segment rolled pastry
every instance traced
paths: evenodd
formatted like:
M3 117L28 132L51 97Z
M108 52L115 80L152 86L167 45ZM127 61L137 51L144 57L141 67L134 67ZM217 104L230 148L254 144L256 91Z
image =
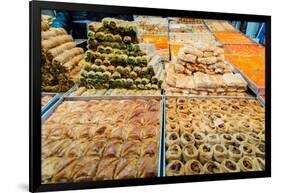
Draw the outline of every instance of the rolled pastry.
M218 162L221 162L227 158L227 150L224 145L220 144L217 144L212 147L214 155L214 159Z
M176 114L170 114L170 113L166 115L167 121L168 123L175 122L176 124L177 120L178 122Z
M180 143L182 146L183 147L187 145L192 145L196 142L195 141L194 137L191 133L186 132L182 133L180 139Z
M265 144L261 142L262 143L259 143L255 146L256 148L255 147L256 155L258 157L264 158L265 156Z
M254 158L254 160L255 166L258 171L264 171L265 169L265 160L259 157L258 157Z
M206 163L205 164L203 167L203 173L206 174L213 174L220 173L222 172L221 165L219 163L212 161L210 161Z
M193 134L195 140L195 144L199 146L199 145L203 144L206 140L205 138L205 134L197 131L194 131Z
M181 161L177 160L172 160L171 163L170 161L166 167L166 175L169 176L179 176L184 175L184 165Z
M241 171L245 172L250 171L255 171L256 167L255 169L255 164L252 158L247 156L243 157L238 161L238 166L239 166Z
M240 144L244 142L247 142L248 138L247 140L247 135L246 135L242 133L235 133L234 135L234 139L236 144Z
M221 134L220 139L221 139L221 143L227 146L228 148L229 145L233 145L234 141L234 137L233 139L232 135L224 133L225 134Z
M211 146L207 144L203 143L205 144L202 144L200 145L198 150L199 152L199 159L202 164L206 163L207 162L212 160L213 154L213 150Z
M254 156L255 154L255 150L254 146L248 143L242 143L240 146L240 150L241 150L244 156Z
M220 142L220 138L218 134L211 133L206 136L207 141L210 145L219 144Z
M167 124L167 127L166 132L177 132L178 133L180 128L179 127L178 123L174 122L171 122Z
M176 104L179 105L181 105L182 103L182 105L187 103L188 99L185 97L178 97L176 100Z
M188 163L187 161L184 167L185 171L185 175L192 175L201 174L203 171L203 167L201 163L197 160L191 159L193 160L189 160Z
M166 152L166 158L168 161L175 160L181 160L182 151L180 146L178 144L174 144L170 146L169 146Z
M167 132L166 141L166 146L170 146L174 144L179 144L180 140L178 133L174 132L169 132L168 134Z
M249 132L248 135L248 143L252 144L256 144L260 142L261 140L259 136L259 135L256 134L252 132Z
M192 133L193 132L193 128L191 122L189 121L180 121L179 126L180 131L181 135L183 132L187 132Z
M239 147L230 145L228 149L228 151L229 159L230 159L236 162L240 160L242 156L242 152Z
M225 159L221 164L222 171L226 173L228 173L239 172L240 170L240 169L236 163L237 162L233 162L235 161L229 159Z
M182 151L183 157L183 158L186 162L192 159L197 159L198 157L198 151L194 145L189 144L189 145L184 146Z

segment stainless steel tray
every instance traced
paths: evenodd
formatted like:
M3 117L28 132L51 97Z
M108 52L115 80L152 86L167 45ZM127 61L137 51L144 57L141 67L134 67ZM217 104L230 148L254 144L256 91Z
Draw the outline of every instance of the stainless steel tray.
M46 93L44 92L40 95L43 96L47 96L49 95L53 97L48 101L46 105L44 105L41 109L41 115L42 115L56 102L60 97L58 93Z
M159 139L158 156L158 160L157 177L159 177L163 176L162 171L162 156L163 158L162 151L163 147L162 149L163 143L162 145L163 138L162 140L163 134L163 121L164 123L163 116L164 112L163 107L165 106L164 101L164 97L162 96L102 96L82 97L71 97L63 96L50 108L48 110L42 117L41 120L41 125L43 125L45 121L49 118L56 108L64 101L80 101L99 100L121 100L128 99L126 100L141 99L159 99L160 101L160 109L161 107L160 116L160 130Z

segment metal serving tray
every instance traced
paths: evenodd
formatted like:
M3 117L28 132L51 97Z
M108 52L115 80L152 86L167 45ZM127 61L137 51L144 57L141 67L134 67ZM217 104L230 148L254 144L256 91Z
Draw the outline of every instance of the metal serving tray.
M71 97L63 96L50 108L48 110L41 118L41 124L43 125L45 121L49 118L56 108L64 101L80 101L99 100L121 100L146 99L157 99L161 100L160 103L160 109L161 107L160 116L160 130L159 139L158 156L158 160L157 177L159 177L163 176L162 172L163 162L162 156L163 143L162 145L163 137L163 121L164 123L163 116L164 112L163 107L165 106L164 101L164 97L162 96L102 96L82 97Z
M249 99L255 99L259 101L264 108L264 104L257 98L253 97L244 97L226 96L169 96L167 97L168 96L164 97L163 96L163 101L164 101L162 110L164 111L163 116L164 121L163 122L163 135L162 140L163 138L162 145L163 146L162 153L163 159L162 163L163 165L162 170L162 174L165 178L166 174L166 148L165 144L166 136L166 103L166 97L168 98L177 98L181 97L192 98L202 98L200 99L207 98L224 98L229 99L233 98L236 99L240 98Z
M55 93L47 93L43 92L41 95L41 97L47 96L49 95L53 97L48 101L46 105L44 105L41 109L41 115L42 115L54 104L55 104L56 101L60 98L59 94Z

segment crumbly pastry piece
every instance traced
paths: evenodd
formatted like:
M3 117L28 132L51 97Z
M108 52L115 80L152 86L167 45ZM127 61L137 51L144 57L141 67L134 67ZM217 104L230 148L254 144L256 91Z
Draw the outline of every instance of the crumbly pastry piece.
M264 159L265 155L265 143L261 143L263 142L256 144L255 152L257 157L260 157Z
M169 176L179 176L184 175L184 165L181 161L177 160L172 160L171 163L170 161L166 167L166 175Z
M211 146L207 144L203 143L205 144L201 144L198 149L199 154L199 158L200 162L204 164L205 163L212 160L213 154L213 150Z
M255 171L256 169L255 164L252 158L247 156L242 157L238 162L238 165L241 171L246 172L251 171Z
M170 146L169 146L166 152L166 159L167 161L176 160L181 160L182 155L182 151L180 146L178 144L174 144Z
M237 162L233 162L235 161L228 159L226 159L222 161L221 165L222 171L226 173L230 173L239 172L240 170L240 169L236 163Z
M42 182L45 183L49 182L52 178L56 171L57 166L60 160L60 158L58 157L48 157L50 158L43 159L42 162Z
M187 145L193 145L195 142L194 136L190 133L188 132L185 132L181 133L180 139L180 143L182 147L186 146Z
M247 135L246 135L242 133L235 133L234 136L233 135L236 144L240 144L246 142L247 142L248 138L247 140Z
M73 174L73 170L76 165L77 162L77 158L63 157L64 158L60 158L60 159L57 166L56 167L56 171L53 173L55 173L52 178L51 182L56 183L61 182L65 182L72 181Z
M205 134L200 132L195 131L191 134L193 134L195 142L195 144L199 146L200 145L204 143L205 143L206 139Z
M214 160L221 163L222 162L227 158L227 149L225 148L226 147L220 144L216 144L212 147L213 151L214 155L213 153Z
M242 143L240 146L240 150L241 150L244 156L254 156L256 152L255 153L255 149L254 146L248 143Z
M168 147L174 144L179 144L180 142L180 138L178 134L179 133L173 132L169 132L168 134L167 132L166 141L166 146L168 146Z
M100 165L99 163L98 169L96 175L96 180L112 180L114 175L114 173L116 166L118 163L118 159L113 157L105 157L100 160Z
M212 145L220 143L220 138L218 134L213 133L209 133L206 137L207 142Z
M99 138L97 139L96 139L90 142L89 143L85 150L85 155L91 156L95 156L102 157L103 153L106 143L106 139L104 138Z
M255 166L258 171L264 171L265 169L265 160L259 157L258 157L254 158L254 160Z
M194 159L190 160L186 162L184 167L185 169L185 175L191 175L202 174L203 172L203 168L202 164L197 160Z
M192 159L198 159L198 155L199 153L197 149L194 145L189 144L189 145L184 146L182 150L183 159L187 162L188 161Z
M179 129L179 124L175 122L170 122L172 123L167 123L166 130L166 132L177 132L178 134L180 127Z
M234 139L232 135L228 134L224 134L226 133L222 134L221 133L220 140L221 138L221 143L227 146L230 145L232 145L234 143Z
M203 167L203 173L206 174L213 174L222 173L222 169L220 164L216 162L212 161L209 161L205 163Z
M138 160L134 157L125 157L120 159L116 167L114 175L114 179L125 179L136 178L137 176L137 166Z
M150 138L143 140L141 146L141 156L145 156L147 155L152 156L156 156L157 158L158 154L157 156L158 150L158 139Z
M128 140L130 141L125 141L122 146L121 155L121 157L131 156L135 156L138 157L141 153L141 142L137 140Z
M156 177L157 175L157 161L156 156L151 156L145 155L145 156L140 158L138 162L138 177L141 178L145 178Z
M229 159L233 160L233 161L237 162L241 159L242 155L242 152L239 147L235 146L232 146L232 145L228 147L228 153Z

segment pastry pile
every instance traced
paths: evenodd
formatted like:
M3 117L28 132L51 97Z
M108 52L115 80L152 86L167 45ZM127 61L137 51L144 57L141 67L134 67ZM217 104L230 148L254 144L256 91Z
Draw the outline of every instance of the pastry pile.
M73 37L66 32L63 28L50 28L49 30L41 32L41 60L42 68L41 66L42 78L42 84L41 86L43 91L52 92L62 92L66 91L78 80L81 67L78 63L84 58L84 52L82 48L78 48L74 42Z
M115 88L138 89L142 90L159 89L163 81L163 75L162 70L156 71L155 65L151 64L145 51L141 49L140 45L138 44L137 31L137 23L109 18L104 18L101 23L97 22L89 25L88 40L88 49L85 55L85 62L83 62L83 70L80 76L80 85L89 88L101 89L108 88Z
M264 109L255 99L202 99L178 97L178 98L171 97L166 100L166 170L166 176L192 175L199 174L226 173L233 172L261 171L265 169L265 142Z
M51 95L44 95L46 96L42 96L41 99L41 107L43 107L51 100L53 96Z
M101 100L79 101L64 101L45 122L42 128L42 183L50 183L86 181L136 178L157 177L160 118L160 100L152 99L135 99L133 100Z

